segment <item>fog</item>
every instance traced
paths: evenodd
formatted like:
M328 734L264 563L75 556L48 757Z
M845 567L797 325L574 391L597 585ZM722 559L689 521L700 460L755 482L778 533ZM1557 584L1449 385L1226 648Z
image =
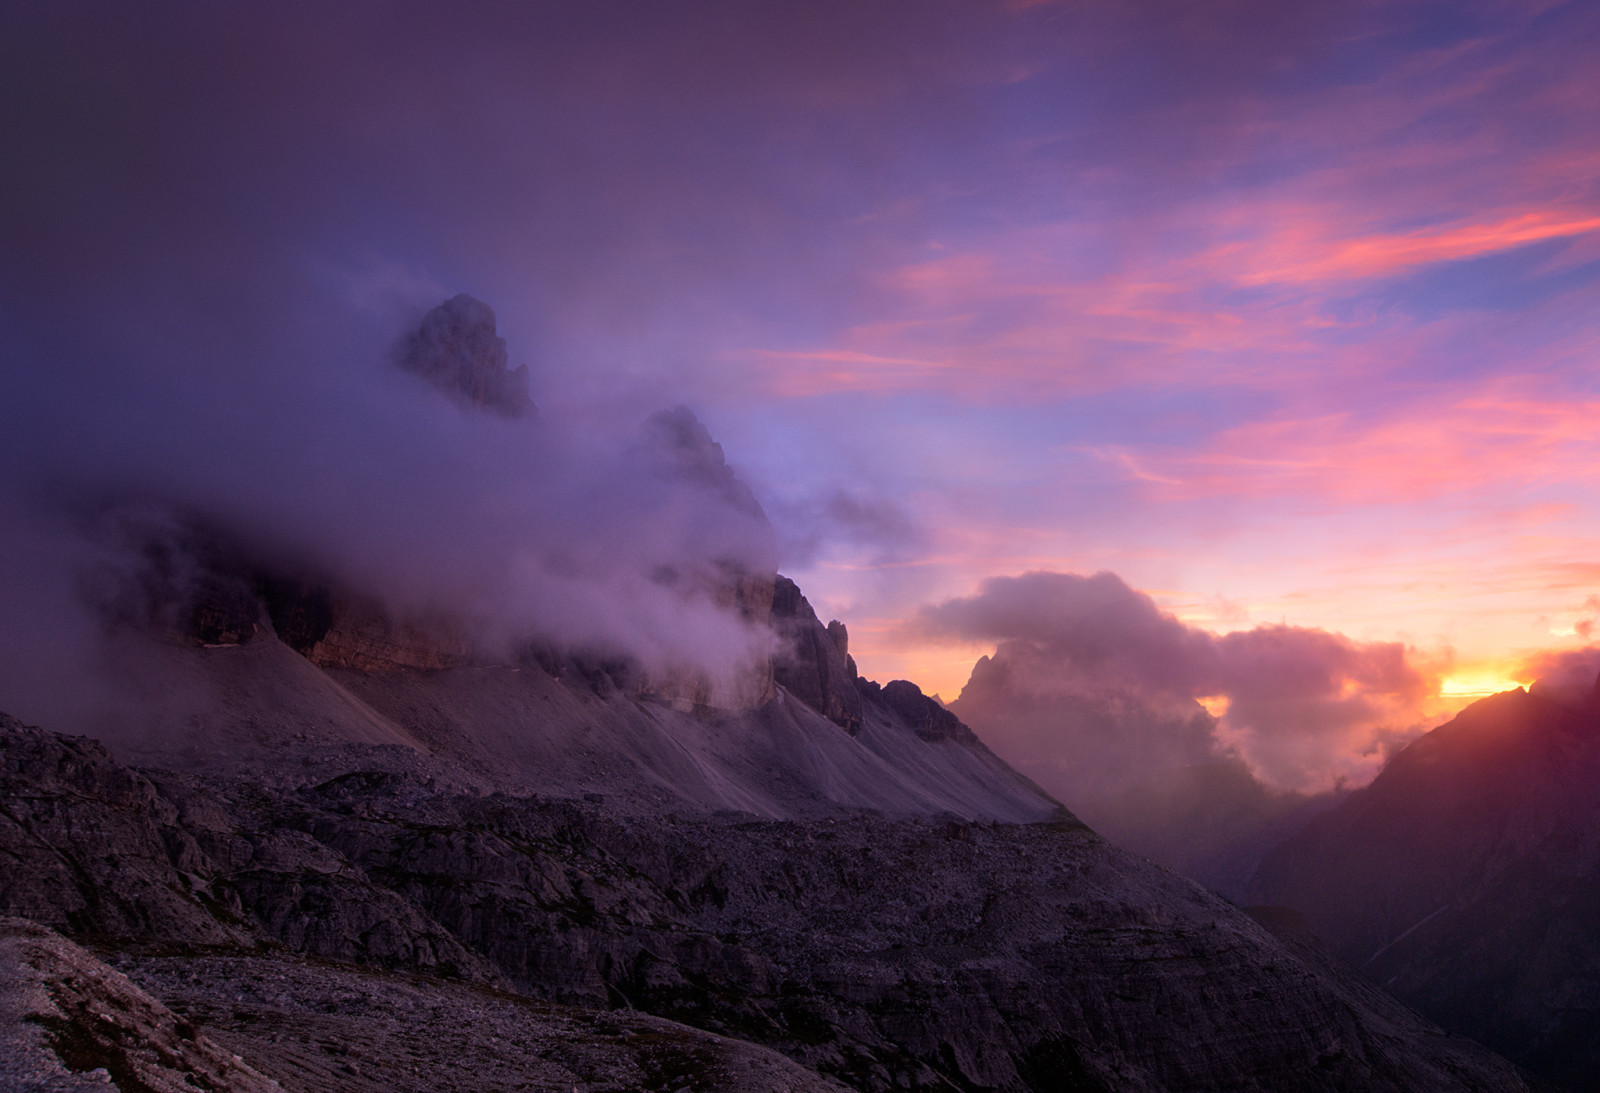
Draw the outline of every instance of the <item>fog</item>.
M1241 892L1258 855L1349 786L1367 782L1394 751L1427 729L1426 700L1436 693L1438 666L1412 648L1389 642L1359 642L1324 630L1278 625L1219 635L1185 624L1110 572L1090 575L1036 572L986 580L975 594L926 607L918 621L925 632L964 641L995 641L996 652L979 660L953 709L997 751L1109 836L1229 893Z
M180 604L196 563L184 541L198 530L222 536L249 561L291 574L312 574L382 603L397 616L455 618L489 656L531 639L631 656L653 672L686 665L722 679L765 657L767 637L713 599L730 571L773 572L778 563L774 535L755 499L692 412L679 406L647 418L574 428L546 416L512 416L455 396L396 364L416 316L399 310L382 321L308 301L290 330L208 341L203 330L165 329L112 363L55 345L48 365L7 372L0 393L8 414L0 451L6 518L0 537L4 560L4 691L29 713L52 713L49 694L80 691L113 621L133 616L160 629L162 604ZM157 601L143 611L130 598Z
M1263 783L1281 789L1315 792L1369 779L1396 748L1425 729L1425 701L1437 693L1438 664L1398 642L1361 642L1320 629L1275 625L1218 635L1183 623L1109 572L1089 576L1040 572L985 581L977 594L925 608L920 619L925 629L962 640L997 640L995 656L980 661L955 707L978 726L992 725L997 748L1025 766L1058 763L1058 786L1078 796L1127 790L1163 771L1223 758L1242 760Z

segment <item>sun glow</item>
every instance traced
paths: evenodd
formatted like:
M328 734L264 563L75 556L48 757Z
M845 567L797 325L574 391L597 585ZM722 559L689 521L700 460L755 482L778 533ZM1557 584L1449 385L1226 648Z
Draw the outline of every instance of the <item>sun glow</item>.
M1439 694L1445 698L1477 698L1526 686L1526 682L1507 678L1504 674L1491 671L1461 673L1444 678L1441 682Z

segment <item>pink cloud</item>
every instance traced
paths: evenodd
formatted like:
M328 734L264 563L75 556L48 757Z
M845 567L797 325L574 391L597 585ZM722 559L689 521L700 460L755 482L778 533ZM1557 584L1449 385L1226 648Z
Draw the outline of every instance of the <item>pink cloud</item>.
M1390 751L1422 732L1445 663L1398 642L1363 642L1318 628L1270 625L1219 635L1184 623L1109 572L1088 576L1035 572L983 581L976 593L923 608L919 620L932 633L967 642L986 639L998 643L994 654L979 661L955 708L1012 761L1052 772L1073 798L1086 799L1122 792L1167 771L1231 755L1243 760L1264 782L1284 788L1317 791L1342 781L1364 782L1375 774Z
M1375 420L1347 411L1255 421L1221 432L1199 451L1112 452L1109 457L1130 468L1130 478L1188 499L1221 496L1319 498L1335 503L1388 503L1419 500L1465 491L1501 490L1580 477L1600 459L1600 437L1593 429L1600 401L1517 397L1508 392L1538 383L1498 377L1444 405L1412 403Z
M1447 228L1383 233L1348 239L1320 239L1314 231L1283 231L1249 264L1255 268L1238 279L1245 284L1331 281L1384 276L1419 265L1477 257L1539 241L1587 234L1600 228L1600 217L1536 210L1484 222L1461 224Z
M1124 387L1243 383L1270 389L1303 382L1296 373L1317 366L1389 373L1427 358L1429 335L1459 334L1459 322L1420 317L1392 302L1355 310L1346 301L1382 280L1540 244L1560 244L1543 268L1569 268L1600 251L1600 153L1577 123L1600 91L1596 72L1509 46L1506 31L1406 55L1366 82L1296 93L1237 97L1214 115L1193 118L1199 141L1182 162L1154 165L1139 160L1069 163L1035 155L1039 142L1020 144L1015 168L1064 193L1058 218L947 233L926 258L878 270L874 280L889 296L872 321L842 329L824 343L790 348L814 359L834 352L862 355L849 370L806 368L802 378L772 377L784 393L820 394L836 388L885 394L932 389L980 402L1032 396L1063 397ZM1151 201L1180 173L1204 180ZM1539 367L1538 346L1523 345L1525 371ZM904 360L939 361L937 371L907 368ZM1252 181L1217 185L1238 173Z

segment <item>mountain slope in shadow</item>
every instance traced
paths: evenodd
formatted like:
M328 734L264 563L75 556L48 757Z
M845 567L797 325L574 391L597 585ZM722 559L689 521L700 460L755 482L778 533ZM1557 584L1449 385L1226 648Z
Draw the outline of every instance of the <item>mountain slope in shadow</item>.
M1470 1036L1574 1089L1600 1089L1600 703L1593 698L1574 700L1517 689L1481 700L1398 754L1375 781L1268 854L1251 884L1252 900L1300 909L1312 929L1377 981L1449 1028Z

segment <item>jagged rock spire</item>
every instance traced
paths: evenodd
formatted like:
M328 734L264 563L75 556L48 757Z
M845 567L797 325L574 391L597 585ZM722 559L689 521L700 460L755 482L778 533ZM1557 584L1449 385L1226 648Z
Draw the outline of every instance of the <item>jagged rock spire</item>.
M396 361L402 368L426 378L458 402L487 409L511 417L531 417L537 412L528 392L528 369L525 364L509 370L506 341L497 335L495 313L489 305L467 294L459 294L427 312L418 329L405 336L396 348Z

